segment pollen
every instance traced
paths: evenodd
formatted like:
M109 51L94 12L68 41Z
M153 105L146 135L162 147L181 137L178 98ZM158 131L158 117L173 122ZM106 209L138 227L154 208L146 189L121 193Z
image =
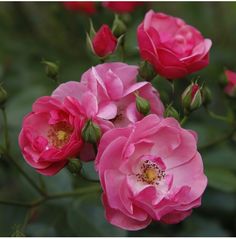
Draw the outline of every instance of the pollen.
M144 172L143 174L143 178L145 178L145 181L148 182L152 182L156 180L158 176L157 173L157 171L156 170L151 168L147 168Z
M56 148L61 148L66 144L67 144L70 138L71 134L73 130L73 128L68 124L64 122L61 122L56 124L52 126L51 126L48 132L48 139L51 145Z
M140 173L136 174L137 180L137 181L153 185L159 185L159 183L165 176L165 172L159 168L156 164L148 160L147 160L145 161L144 161L140 168Z
M68 136L67 132L66 132L62 130L58 130L60 131L56 132L56 135L59 141L64 141Z

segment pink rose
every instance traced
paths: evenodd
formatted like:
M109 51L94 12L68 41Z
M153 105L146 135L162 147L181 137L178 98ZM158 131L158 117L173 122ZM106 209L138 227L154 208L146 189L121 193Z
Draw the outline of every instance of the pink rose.
M91 120L100 127L102 134L107 131L113 128L113 124L109 121L110 117L110 110L112 110L112 105L108 102L104 104L98 104L98 100L94 94L83 84L79 82L72 81L65 83L60 85L56 88L52 94L52 97L62 102L66 100L68 102L67 104L71 109L71 113L78 116L82 115L85 120L83 121ZM95 153L93 148L91 144L85 143L82 147L79 153L79 156L82 161L89 161L95 159Z
M173 118L160 119L157 115L149 115L140 121L129 127L114 129L104 134L100 142L96 162L103 191L103 202L106 212L106 218L112 224L127 230L136 230L144 228L150 224L152 220L155 220L170 224L179 222L191 214L193 208L200 206L201 202L201 197L207 185L207 179L203 171L203 165L201 157L197 151L195 135L190 131L181 128L178 122Z
M225 74L227 79L228 84L227 85L224 89L225 93L229 95L230 96L236 96L236 73L229 70L225 70Z
M90 14L94 14L96 11L95 4L94 2L80 1L66 1L68 2L63 2L64 5L66 9L74 11L79 11L84 12L90 15Z
M92 44L94 53L100 57L104 57L113 53L116 49L117 44L117 40L115 36L112 33L109 27L109 26L104 24L99 30L96 34L92 40Z
M173 79L180 78L197 71L207 66L209 62L209 51L212 44L211 39L204 39L200 32L192 26L186 24L182 19L173 17L162 13L156 13L151 10L146 15L144 21L139 25L137 33L138 43L141 55L143 59L151 63L156 69L157 73L169 79Z
M136 2L134 1L130 2L124 1L126 2L112 1L108 2L110 1L106 2L103 2L103 6L110 9L111 10L115 12L122 13L127 13L131 12L138 6L144 4L141 2Z
M110 120L114 125L116 127L124 127L141 119L143 116L137 111L135 102L136 98L135 93L149 101L151 110L149 111L162 117L164 108L159 96L159 94L152 86L149 82L142 82L136 83L136 79L138 72L137 66L129 65L122 63L116 62L118 63L109 63L101 64L91 68L82 75L81 82L83 84L91 90L91 91L96 97L98 101L98 107L104 109L101 111L103 115L97 114L102 118Z
M84 122L84 117L81 115L73 115L74 107L68 99L63 102L58 101L58 100L48 96L46 96L38 99L33 105L32 112L25 117L23 121L22 129L19 136L19 145L27 163L37 170L39 173L50 176L55 174L67 164L68 158L77 156L82 146L81 132Z

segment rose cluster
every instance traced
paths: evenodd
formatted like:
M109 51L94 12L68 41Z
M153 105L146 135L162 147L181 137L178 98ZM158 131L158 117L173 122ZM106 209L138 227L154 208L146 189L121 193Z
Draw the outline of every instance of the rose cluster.
M33 104L32 111L24 118L22 129L19 136L19 144L26 162L43 175L54 175L66 166L73 157L85 162L94 160L95 169L98 173L103 191L102 199L107 220L114 225L127 230L138 230L144 228L154 220L170 224L179 222L191 214L193 208L200 206L202 196L207 184L207 179L204 173L202 160L197 148L197 135L194 131L184 129L175 118L163 116L165 110L158 91L147 81L138 81L138 66L117 62L109 62L92 67L83 74L79 82L72 81L59 85L50 96L41 97ZM137 30L138 43L141 57L152 65L157 73L169 79L175 79L199 70L208 65L211 40L203 38L200 32L180 19L160 13L155 13L151 10L146 15L144 20L139 26ZM99 57L112 53L117 42L113 35L107 27L103 27L92 40L93 49ZM192 110L202 98L197 84L193 84L184 93L185 104Z

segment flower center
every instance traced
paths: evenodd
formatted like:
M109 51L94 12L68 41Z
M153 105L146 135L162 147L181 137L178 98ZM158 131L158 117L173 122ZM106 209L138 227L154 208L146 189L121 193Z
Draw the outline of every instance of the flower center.
M57 148L61 148L69 141L71 134L73 130L73 129L71 126L64 122L60 122L52 126L51 127L48 132L48 138L51 145Z
M159 183L165 176L165 172L159 168L156 164L148 160L145 160L143 164L141 166L140 170L141 172L137 174L136 173L137 179L138 181L147 183L148 184L154 185L159 185Z
M144 178L146 182L150 183L156 180L158 176L156 170L151 168L147 168L143 173L143 178Z
M57 139L61 141L65 141L68 136L67 132L66 132L62 130L58 130L60 131L56 132Z

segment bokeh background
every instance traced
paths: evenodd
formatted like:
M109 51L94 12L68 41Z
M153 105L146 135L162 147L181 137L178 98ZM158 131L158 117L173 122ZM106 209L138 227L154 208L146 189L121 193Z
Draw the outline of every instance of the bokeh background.
M35 181L40 182L40 177L24 161L18 147L18 136L21 126L23 116L31 110L32 102L42 95L49 95L55 87L55 83L45 75L44 67L41 63L42 59L58 62L60 66L59 81L79 80L82 73L90 67L99 63L86 47L86 31L89 31L89 16L93 20L96 30L104 23L111 26L114 18L114 13L102 7L97 2L97 12L92 17L80 12L66 10L62 3L0 2L0 79L9 95L6 110L8 115L11 147L11 151L15 158ZM38 207L30 209L14 206L0 205L0 236L20 235L21 227L25 224L22 233L27 236L236 236L236 139L232 139L201 151L209 180L209 184L203 198L201 207L194 210L193 215L177 225L165 225L155 222L144 230L133 232L126 231L115 228L105 221L104 212L100 200L100 195L95 194L50 201ZM212 90L213 98L210 108L219 114L227 114L227 102L223 94L223 88L217 83L223 74L225 68L236 71L236 3L232 2L150 2L138 8L128 16L128 30L126 40L127 57L124 62L137 64L140 60L137 48L136 29L148 8L182 18L188 23L198 28L204 36L213 40L210 65L205 69L195 75ZM20 201L31 201L38 198L38 194L10 162L0 158L0 199L12 199ZM203 108L192 114L186 127L197 131L199 135L199 146L204 145L223 135L230 130L230 126L222 122L210 118ZM73 176L65 169L53 177L44 177L44 181L49 192L60 192L69 191L76 187L87 186L82 180ZM160 88L163 100L168 101L169 88L158 77L154 82L158 89ZM86 164L85 169L88 175L95 177L92 164ZM181 92L187 85L188 81L179 81L176 88ZM2 117L0 123L0 137L2 142ZM175 101L178 109L179 97L177 93ZM116 55L113 60L120 59ZM187 79L193 79L193 75Z

